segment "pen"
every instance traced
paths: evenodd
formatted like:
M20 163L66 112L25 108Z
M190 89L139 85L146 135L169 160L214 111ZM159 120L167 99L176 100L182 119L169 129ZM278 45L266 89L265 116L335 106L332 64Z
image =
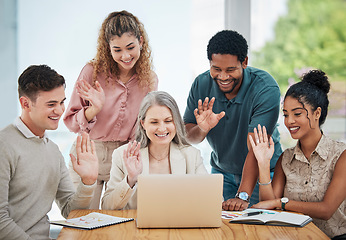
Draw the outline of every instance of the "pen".
M247 216L251 216L258 215L263 213L263 211L255 211L257 212L252 212L246 213L243 215L242 216L246 217Z

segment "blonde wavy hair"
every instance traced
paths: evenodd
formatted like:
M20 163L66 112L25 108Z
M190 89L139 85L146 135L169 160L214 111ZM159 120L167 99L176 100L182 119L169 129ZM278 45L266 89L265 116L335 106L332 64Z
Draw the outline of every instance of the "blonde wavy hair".
M140 52L140 56L134 67L139 79L139 86L143 89L148 88L153 91L154 83L152 80L152 63L151 50L148 43L148 37L144 28L144 25L139 21L137 17L125 10L118 12L111 12L102 24L97 43L97 53L95 58L89 62L94 66L93 81L96 82L97 74L102 73L106 74L107 80L106 78L107 84L112 76L119 76L120 72L118 65L112 57L109 45L109 43L114 36L120 37L125 33L132 33L140 42L140 38L142 35L143 43Z

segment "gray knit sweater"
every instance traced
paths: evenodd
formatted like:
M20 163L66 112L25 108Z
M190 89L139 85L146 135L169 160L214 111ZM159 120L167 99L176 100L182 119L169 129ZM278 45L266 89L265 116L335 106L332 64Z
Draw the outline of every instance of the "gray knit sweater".
M56 144L47 138L26 137L15 125L10 125L0 131L0 239L14 239L18 240L23 239L49 239L49 224L47 214L50 210L54 199L60 208L63 216L66 217L71 210L81 208L88 208L95 186L96 185L88 186L81 184L79 185L76 193L69 176L64 159Z

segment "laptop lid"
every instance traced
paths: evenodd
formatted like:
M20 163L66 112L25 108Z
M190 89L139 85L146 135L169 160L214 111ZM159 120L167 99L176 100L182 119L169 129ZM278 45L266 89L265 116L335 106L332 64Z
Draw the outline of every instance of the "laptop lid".
M141 175L138 177L137 196L137 228L185 228L208 227L221 227L221 222L223 179L223 174L186 174L182 175L162 174L152 174L148 175Z

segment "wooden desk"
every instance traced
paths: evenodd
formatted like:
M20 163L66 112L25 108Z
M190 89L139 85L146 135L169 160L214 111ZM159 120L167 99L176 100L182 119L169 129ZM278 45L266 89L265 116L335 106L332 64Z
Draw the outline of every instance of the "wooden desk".
M218 228L207 228L185 229L137 229L135 221L128 222L101 228L92 230L82 230L64 227L61 231L57 240L78 240L76 239L90 240L101 239L99 240L118 239L152 239L163 240L168 239L172 240L177 239L182 240L189 239L187 240L220 239L278 239L282 240L287 239L312 239L316 240L321 239L329 239L323 232L316 227L312 222L302 228L269 226L259 225L235 224L230 224L227 220L223 219L222 227ZM103 210L75 210L70 213L68 218L73 218L82 216L92 212L99 212L120 217L132 218L136 218L136 210L125 210L121 211Z

